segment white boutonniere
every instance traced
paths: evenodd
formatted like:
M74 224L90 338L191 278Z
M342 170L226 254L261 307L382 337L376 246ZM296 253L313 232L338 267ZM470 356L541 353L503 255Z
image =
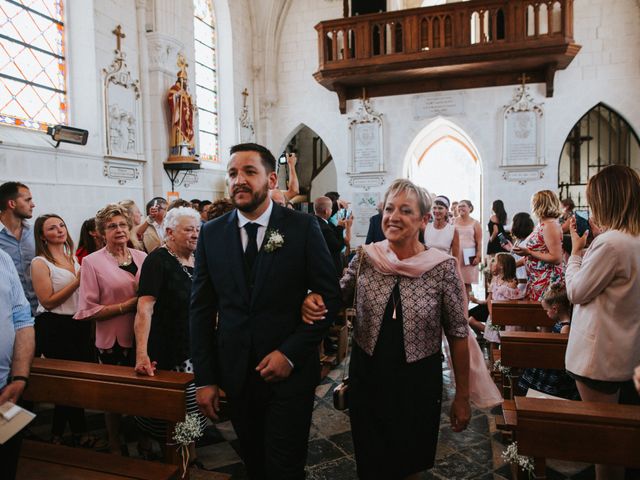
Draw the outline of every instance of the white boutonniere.
M284 245L284 236L276 229L271 229L267 231L267 242L264 247L264 251L268 253L273 252Z

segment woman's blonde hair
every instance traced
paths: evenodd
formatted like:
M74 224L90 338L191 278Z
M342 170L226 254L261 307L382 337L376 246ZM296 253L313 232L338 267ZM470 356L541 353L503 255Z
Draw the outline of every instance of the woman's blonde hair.
M563 312L571 313L572 306L568 298L568 297L565 285L561 282L557 282L552 284L551 284L542 296L541 300L545 302L550 306L557 305L561 308Z
M552 190L543 190L535 193L532 198L532 212L538 219L549 218L558 218L561 214L561 209L558 196Z
M640 235L640 177L637 172L628 166L620 165L612 165L605 168L589 179L586 189L587 202L591 208L593 218L597 225L605 229L619 230L634 235Z
M391 195L396 195L401 192L407 192L412 193L416 196L421 216L423 217L430 213L432 204L430 193L425 189L415 184L407 179L398 179L393 181L387 190L384 197L384 205L386 205L388 197Z
M107 205L96 213L96 227L100 234L104 235L107 223L115 216L123 216L127 222L130 232L133 226L131 217L128 210L123 205L116 203L112 203Z

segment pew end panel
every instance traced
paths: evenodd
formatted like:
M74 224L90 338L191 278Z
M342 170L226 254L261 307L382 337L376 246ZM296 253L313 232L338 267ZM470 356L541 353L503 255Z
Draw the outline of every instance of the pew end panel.
M518 300L500 301L496 300L491 302L491 308L492 312L491 317L493 325L508 326L518 326L530 329L538 327L549 328L554 326L555 322L549 318L543 310L540 302L527 300Z
M640 407L636 406L588 402L515 397L517 417L517 436L520 454L540 458L553 458L562 460L619 465L636 468L640 467Z
M565 366L565 356L568 339L568 334L562 334L539 332L501 332L501 361L502 365L514 368L543 368L564 370Z

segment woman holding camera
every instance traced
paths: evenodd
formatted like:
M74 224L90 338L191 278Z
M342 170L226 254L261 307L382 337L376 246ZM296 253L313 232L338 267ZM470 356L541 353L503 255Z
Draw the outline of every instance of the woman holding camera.
M435 248L428 248L419 241L419 232L426 227L431 201L425 190L405 179L394 181L385 194L382 227L387 240L365 246L355 255L341 281L343 296L347 304L356 296L357 316L354 322L354 340L349 373L349 408L358 474L361 479L387 479L418 478L419 473L433 466L439 430L442 392L442 358L441 345L443 331L449 341L456 380L456 394L451 407L450 415L452 428L459 432L466 428L470 418L469 381L469 351L465 293L455 259ZM303 320L310 322L319 319L324 313L322 298L312 292L303 304Z

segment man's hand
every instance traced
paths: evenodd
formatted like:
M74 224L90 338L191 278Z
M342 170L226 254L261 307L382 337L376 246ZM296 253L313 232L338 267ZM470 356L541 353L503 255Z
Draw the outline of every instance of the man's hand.
M572 243L572 255L581 255L586 245L589 232L588 230L584 232L582 236L579 235L577 231L576 222L575 216L570 219L570 231Z
M17 380L10 383L4 387L0 393L0 405L1 405L8 401L17 404L19 399L24 391L26 384L23 380Z
M302 318L303 322L313 325L315 321L324 320L328 311L320 294L314 293L310 293L305 299L301 308Z
M297 163L297 157L295 153L289 153L287 154L286 155L286 160L289 167L290 168L294 169Z
M217 385L209 385L196 389L196 400L201 412L210 419L214 420L218 420L217 412L219 412L219 390Z
M137 356L135 368L136 373L149 376L154 376L155 374L157 362L155 361L151 362L149 356L145 354L138 354Z
M450 420L451 426L454 432L461 432L467 428L471 415L471 407L468 399L459 399L457 396L452 403L450 413Z
M284 354L277 350L275 350L263 358L256 368L256 370L266 382L275 382L284 380L290 375L293 368Z

